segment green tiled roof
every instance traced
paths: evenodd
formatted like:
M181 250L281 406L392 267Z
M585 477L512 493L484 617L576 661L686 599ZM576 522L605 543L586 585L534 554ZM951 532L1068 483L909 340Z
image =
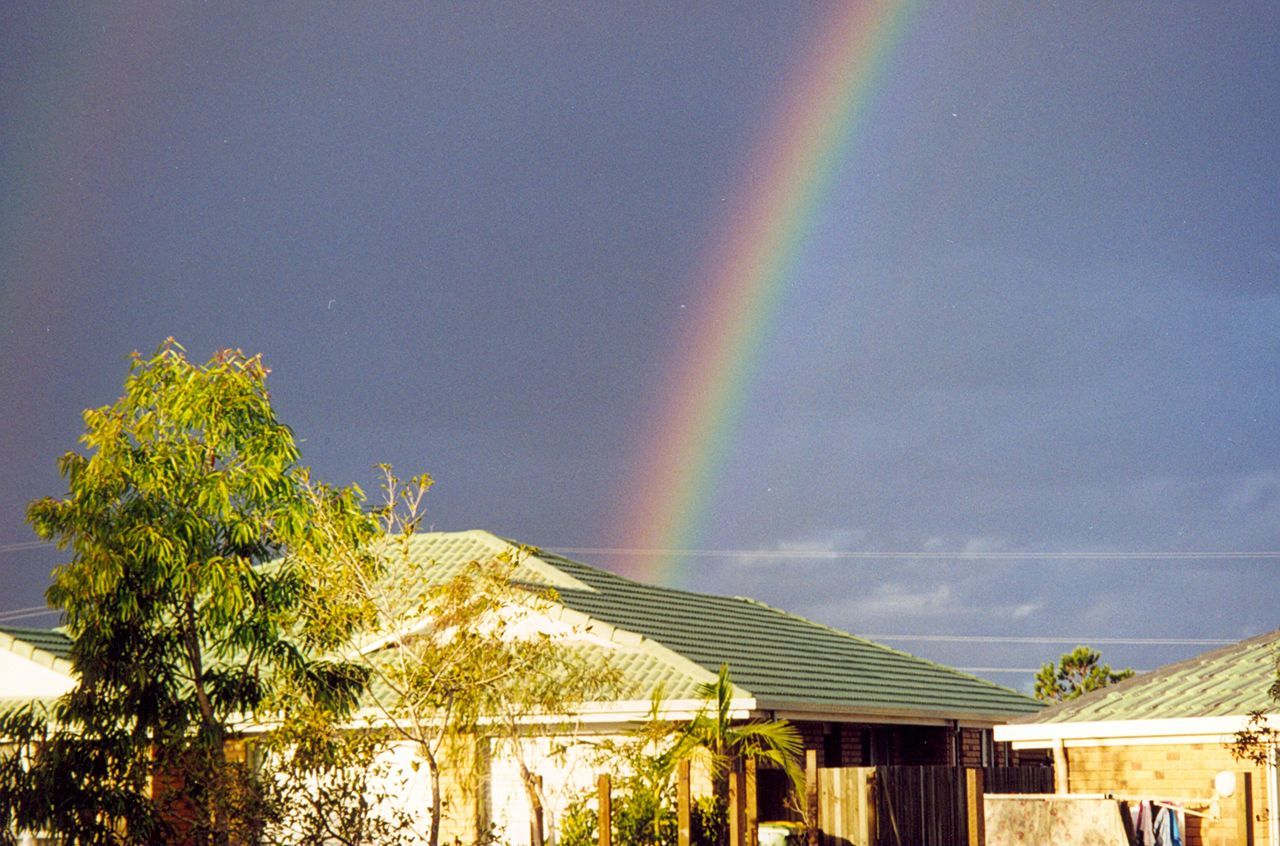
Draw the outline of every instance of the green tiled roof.
M1276 677L1280 646L1280 629L1126 680L1043 711L1033 717L1016 720L1020 723L1082 722L1242 716L1258 711L1276 713L1280 708L1268 692Z
M26 644L32 649L40 651L61 659L68 659L70 655L71 641L61 630L0 626L0 644L11 649L19 643Z
M524 560L521 571L532 574L530 581L554 586L562 606L631 636L631 642L620 644L615 660L629 691L620 698L645 699L659 681L670 699L692 694L698 683L712 678L722 663L729 663L735 685L765 709L824 710L879 715L1005 718L1031 713L1043 706L1015 691L941 665L805 619L749 599L709 595L643 584L541 550ZM459 533L425 533L415 537L412 553L450 575L467 563L512 548L510 543L486 532L476 530Z

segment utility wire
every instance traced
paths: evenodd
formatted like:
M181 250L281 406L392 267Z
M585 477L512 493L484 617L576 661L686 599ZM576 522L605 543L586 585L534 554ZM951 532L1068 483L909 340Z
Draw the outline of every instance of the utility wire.
M976 673L1005 673L1032 674L1039 673L1042 668L1013 668L991 667L957 667L961 672ZM1143 674L1150 671L1146 670L1134 670L1134 674Z
M925 635L897 634L870 634L861 636L869 640L884 641L940 642L949 643L1001 643L1024 644L1047 644L1068 643L1098 645L1225 645L1234 643L1238 640L1215 638L1135 638L1089 637L1023 636L982 636L937 634Z
M55 547L52 543L41 541L28 541L26 542L19 542L0 544L0 553L42 548L54 549Z
M1148 561L1153 560L1280 560L1280 550L1182 552L1178 551L1028 552L992 551L988 552L958 551L947 552L929 551L863 551L764 549L695 549L608 547L545 547L560 553L617 556L675 556L713 558L772 558L822 560L846 559L859 560L966 560L1019 561L1026 560L1103 561L1126 560Z
M32 606L34 607L23 608L0 612L0 623L29 618L55 614L60 613L45 606Z
M1084 551L1080 552L942 551L859 551L780 549L690 549L634 547L544 547L561 553L615 556L675 556L713 558L754 558L763 557L818 560L990 560L994 561L1053 560L1113 561L1119 560L1280 560L1280 550L1232 551L1209 550L1203 551ZM0 553L43 548L53 549L54 545L42 540L0 544Z

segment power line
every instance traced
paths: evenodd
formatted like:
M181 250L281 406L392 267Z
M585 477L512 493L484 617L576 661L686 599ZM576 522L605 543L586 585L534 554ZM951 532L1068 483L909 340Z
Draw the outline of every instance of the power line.
M554 551L567 554L616 556L672 556L714 558L776 558L810 560L976 560L1009 561L1055 560L1070 561L1104 561L1127 560L1138 561L1171 560L1280 560L1280 550L1179 552L1173 551L1020 552L998 551L983 552L963 551L942 552L934 551L866 551L759 549L691 549L624 547L555 547Z
M19 542L0 544L0 553L42 548L55 549L54 545L44 541L29 541L25 542Z
M1051 644L1066 643L1097 645L1224 645L1238 642L1231 639L1209 638L1134 638L1088 637L1026 636L982 636L933 634L927 635L891 634L862 635L869 640L959 643L1003 643L1026 644Z
M787 549L691 549L644 547L545 547L566 554L583 554L613 556L671 556L717 558L754 558L765 557L808 560L978 560L1005 561L1058 560L1068 561L1163 560L1280 560L1280 550L1230 551L1213 550L1197 551L1081 551L1077 552L945 551L855 551ZM44 548L53 549L54 545L43 540L0 544L0 553Z
M32 606L34 607L23 608L0 612L0 623L40 616L50 615L60 613L45 606Z
M1030 674L1039 673L1042 668L1012 668L990 667L960 667L955 668L963 672L974 673L1007 673ZM1148 672L1147 670L1134 670L1135 674L1142 674Z

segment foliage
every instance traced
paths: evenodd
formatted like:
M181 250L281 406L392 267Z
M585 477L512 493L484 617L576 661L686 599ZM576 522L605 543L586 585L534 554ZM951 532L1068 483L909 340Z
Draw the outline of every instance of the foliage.
M1042 666L1035 679L1035 697L1046 702L1061 702L1075 699L1084 694L1104 687L1110 684L1132 677L1135 672L1131 669L1112 671L1109 665L1099 663L1101 659L1100 653L1085 646L1078 646L1073 651L1063 654L1057 664L1050 662Z
M804 775L800 762L804 745L797 730L787 720L755 721L736 723L731 718L733 687L727 665L722 665L715 681L701 685L698 692L707 702L684 729L675 752L675 758L690 757L701 753L708 761L714 775L722 777L734 759L748 759L775 765L785 772L792 785L797 802L803 802L806 795Z
M406 783L403 776L393 771L385 732L367 725L336 725L330 713L314 708L293 710L279 728L265 735L251 752L263 777L263 798L269 811L259 842L276 846L305 846L318 843L348 846L370 843L393 846L415 842L414 818L400 799Z
M727 846L729 833L728 806L726 798L719 795L707 795L693 798L691 812L691 842L697 846Z
M1245 726L1235 734L1233 742L1227 745L1233 756L1238 760L1247 761L1260 766L1270 763L1280 745L1280 731L1270 725L1265 713L1259 711L1251 712Z
M336 568L377 566L376 560L362 551L379 527L364 511L359 488L331 488L311 483L289 428L275 418L260 357L226 349L201 366L190 361L172 338L147 359L135 354L119 401L84 413L86 454L68 452L58 463L68 488L65 497L39 499L28 508L28 519L39 536L72 553L69 562L55 569L47 597L66 625L77 685L45 714L33 706L0 718L0 734L14 739L26 754L20 766L7 758L0 808L4 823L59 833L65 843L105 844L172 840L220 844L256 838L271 815L262 779L250 766L226 759L225 746L247 719L266 720L286 702L277 694L288 687L287 705L339 717L353 707L369 675L366 667L325 656L367 619L370 610L325 587ZM330 537L312 534L319 522L329 527ZM154 775L156 799L146 798Z
M386 506L378 513L389 541L386 550L388 578L357 580L353 587L377 609L378 626L369 632L363 659L376 680L374 701L398 737L412 743L427 767L432 789L431 825L427 839L434 846L439 842L442 813L441 771L445 766L465 777L476 744L487 743L497 752L506 751L516 760L533 811L543 807L538 780L525 756L524 740L544 729L560 729L580 703L608 694L616 676L610 667L571 645L575 633L553 623L555 594L519 582L516 575L528 548L470 564L449 578L442 578L432 563L413 556L411 539L422 518L422 503L432 481L426 476L403 483L384 467Z
M1263 711L1256 711L1251 713L1245 727L1236 733L1234 741L1227 746L1237 760L1249 761L1257 765L1265 765L1275 760L1275 756L1280 748L1280 730L1273 726ZM1267 693L1275 703L1280 704L1280 657L1277 657L1276 673Z
M798 762L803 745L795 727L783 720L734 723L731 718L732 686L727 666L722 666L716 680L699 688L706 704L688 724L680 725L660 720L662 691L655 692L648 719L622 743L602 743L600 759L623 772L613 783L611 823L615 842L623 846L669 846L676 842L676 786L673 778L677 763L682 759L701 758L712 772L717 788L713 795L694 797L691 809L691 841L699 846L724 846L728 839L728 809L724 786L729 767L738 759L765 761L786 771L800 797L805 795L803 775ZM599 804L594 791L573 802L562 822L560 842L564 846L587 846L596 842Z
M623 786L615 790L611 803L613 840L619 846L673 846L677 843L676 818L673 796L667 796L657 815L660 821L654 838L654 812L646 796L637 801L635 794ZM727 805L723 797L708 795L693 798L691 809L691 843L695 846L727 846ZM598 842L598 797L593 791L583 795L571 803L561 819L558 843L562 846L595 846Z

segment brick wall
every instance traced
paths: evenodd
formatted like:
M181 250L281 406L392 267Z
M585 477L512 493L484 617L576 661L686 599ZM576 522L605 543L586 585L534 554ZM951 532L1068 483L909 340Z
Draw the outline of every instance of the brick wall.
M1222 744L1149 745L1090 747L1067 747L1069 790L1073 793L1112 793L1121 798L1144 798L1206 802L1214 796L1214 777L1222 770L1240 771L1249 768L1234 759ZM1220 800L1221 819L1212 820L1187 815L1186 846L1236 846L1236 801L1233 797ZM1252 768L1252 799L1254 846L1266 844L1267 791L1262 768Z
M961 729L959 764L966 767L983 767L982 752L983 730L974 728Z
M813 722L797 722L793 724L799 732L805 749L815 749L818 754L818 767L844 767L861 766L865 764L863 744L864 726L856 724L848 724Z

